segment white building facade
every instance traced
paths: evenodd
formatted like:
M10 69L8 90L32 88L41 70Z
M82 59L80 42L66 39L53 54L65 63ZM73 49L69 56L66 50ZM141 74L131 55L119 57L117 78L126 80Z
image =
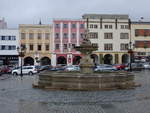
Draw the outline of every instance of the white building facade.
M17 29L0 29L0 65L18 65L18 58L19 60L18 55L17 48L19 45L19 33Z
M92 56L97 64L118 64L127 63L128 61L129 56L128 53L128 47L130 40L130 34L129 23L129 19L128 15L113 15L105 14L107 15L95 14L85 14L84 16L83 14L83 19L88 22L89 35L90 39L92 43L98 45L98 50L94 52ZM88 17L88 21L87 20Z

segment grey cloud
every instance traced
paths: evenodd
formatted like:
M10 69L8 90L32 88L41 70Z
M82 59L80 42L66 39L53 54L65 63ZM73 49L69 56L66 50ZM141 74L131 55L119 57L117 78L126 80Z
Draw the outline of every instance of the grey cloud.
M41 19L45 24L49 24L53 18L81 18L82 15L86 13L100 13L104 14L108 13L115 14L129 14L132 19L138 19L142 16L146 19L144 20L150 21L150 16L149 14L150 10L149 6L150 2L149 0L103 0L0 0L0 17L5 17L6 21L7 21L9 26L12 27L17 27L19 23L20 24L36 24Z

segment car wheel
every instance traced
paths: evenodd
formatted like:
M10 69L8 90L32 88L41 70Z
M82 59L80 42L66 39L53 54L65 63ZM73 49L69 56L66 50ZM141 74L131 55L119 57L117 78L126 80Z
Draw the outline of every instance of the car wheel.
M29 72L29 75L33 75L33 72Z
M15 71L13 74L13 76L17 76L18 75Z

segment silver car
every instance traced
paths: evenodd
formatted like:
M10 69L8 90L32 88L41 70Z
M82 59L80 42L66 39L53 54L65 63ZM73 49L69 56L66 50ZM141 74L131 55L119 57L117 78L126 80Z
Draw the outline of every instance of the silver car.
M110 65L98 65L100 66L95 66L97 67L93 70L96 71L117 71L117 68Z

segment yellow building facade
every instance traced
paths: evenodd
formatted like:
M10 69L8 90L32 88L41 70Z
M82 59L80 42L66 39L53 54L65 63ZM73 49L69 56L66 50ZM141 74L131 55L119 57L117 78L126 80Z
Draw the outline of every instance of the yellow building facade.
M26 50L24 58L24 65L51 65L51 58L52 42L52 27L51 25L35 24L22 24L20 25L19 26L20 45L22 46L25 46L26 48Z

